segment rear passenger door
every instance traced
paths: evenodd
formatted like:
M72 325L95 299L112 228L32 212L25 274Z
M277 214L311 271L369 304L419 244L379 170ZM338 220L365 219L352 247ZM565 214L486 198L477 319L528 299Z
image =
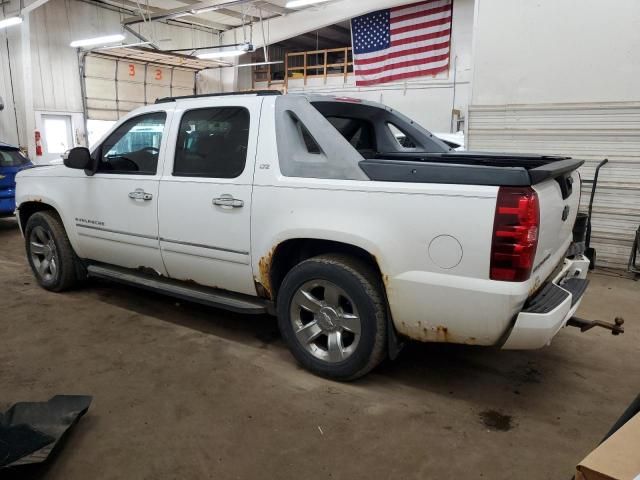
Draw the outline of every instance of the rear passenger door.
M244 98L231 97L180 101L176 107L171 137L177 140L168 152L165 170L160 182L159 233L162 256L169 276L175 279L194 281L199 284L247 294L255 294L250 258L250 219L253 179L258 127L261 102L254 97Z

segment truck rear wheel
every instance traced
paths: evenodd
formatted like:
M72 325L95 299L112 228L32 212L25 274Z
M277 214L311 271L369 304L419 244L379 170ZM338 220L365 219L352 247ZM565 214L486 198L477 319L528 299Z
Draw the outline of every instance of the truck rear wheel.
M279 328L294 357L307 369L319 375L338 380L352 380L365 375L386 357L386 320L387 310L379 275L366 263L345 255L322 255L302 262L293 268L286 276L279 291L277 303Z
M27 257L33 273L41 287L51 291L59 292L69 289L78 282L78 269L77 260L60 219L57 214L48 211L36 212L28 219L25 229L25 242Z

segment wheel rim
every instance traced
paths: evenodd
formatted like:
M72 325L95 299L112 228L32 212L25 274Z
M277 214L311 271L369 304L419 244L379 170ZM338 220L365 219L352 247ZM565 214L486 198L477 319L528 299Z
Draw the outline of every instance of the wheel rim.
M30 246L30 256L35 269L42 280L48 282L53 281L57 277L59 265L59 259L55 243L50 233L41 226L36 226L32 231L29 238Z
M290 307L290 318L297 341L312 355L316 358L331 363L336 363L346 360L355 352L361 336L361 319L355 304L351 298L343 289L331 282L323 280L311 280L299 287L293 296Z

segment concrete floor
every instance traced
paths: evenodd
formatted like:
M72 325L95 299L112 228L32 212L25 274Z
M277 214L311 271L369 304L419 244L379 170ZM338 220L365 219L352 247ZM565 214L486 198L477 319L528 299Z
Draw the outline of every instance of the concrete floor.
M579 313L586 317L612 319L615 314L626 317L627 333L618 338L602 330L582 333L573 328L562 331L551 346L540 351L510 352L478 347L410 344L395 363L388 362L357 383L341 384L315 377L298 367L280 340L274 318L234 315L117 285L95 282L70 294L51 294L37 287L24 260L22 240L14 221L0 219L0 411L18 401L43 401L58 393L94 395L94 403L48 466L28 473L49 479L318 478L410 478L569 479L575 466L598 442L640 389L640 283L603 272L592 275L592 283Z

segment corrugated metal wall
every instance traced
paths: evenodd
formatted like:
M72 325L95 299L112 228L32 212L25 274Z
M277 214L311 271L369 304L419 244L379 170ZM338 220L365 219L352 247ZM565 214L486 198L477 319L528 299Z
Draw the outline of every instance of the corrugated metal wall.
M599 264L621 268L626 267L633 240L633 235L640 222L640 102L614 103L548 104L489 106L469 106L468 144L470 149L567 155L587 161L580 171L583 180L582 209L586 212L595 167L604 157L611 161L601 169L594 207L592 244L597 250Z

